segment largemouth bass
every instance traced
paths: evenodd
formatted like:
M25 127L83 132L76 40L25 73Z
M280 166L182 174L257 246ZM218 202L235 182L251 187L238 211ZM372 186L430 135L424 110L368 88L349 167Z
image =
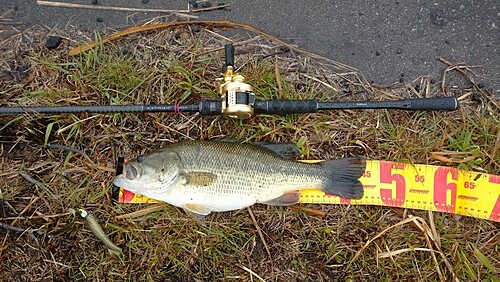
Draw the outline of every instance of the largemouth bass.
M183 208L187 213L202 216L211 213L241 209L257 203L280 206L284 206L296 203L300 200L299 190L311 188L323 190L327 193L345 198L361 199L364 191L359 179L365 170L366 162L361 158L346 158L311 164L286 159L274 152L263 147L247 144L211 141L188 141L170 145L157 151L125 163L123 173L114 178L114 184L127 190Z

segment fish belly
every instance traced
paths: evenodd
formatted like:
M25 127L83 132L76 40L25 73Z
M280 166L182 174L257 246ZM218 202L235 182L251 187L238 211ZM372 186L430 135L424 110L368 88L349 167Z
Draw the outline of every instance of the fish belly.
M285 193L291 191L299 190L311 187L316 187L321 183L317 182L298 183L295 181L287 181L280 179L279 183L277 181L262 178L260 182L258 177L254 178L254 182L249 181L246 183L235 181L234 176L230 180L220 176L219 182L223 182L215 185L203 186L191 186L178 185L171 190L162 200L178 207L183 207L188 204L201 205L213 211L218 212L236 210L251 206L256 203L264 203L280 197Z
M219 186L214 186L212 187L208 186L206 187L175 187L167 194L160 196L160 200L181 208L188 204L201 205L213 211L220 212L241 209L252 205L256 203L256 199L255 195L247 193L238 193L237 189L233 190L225 189Z

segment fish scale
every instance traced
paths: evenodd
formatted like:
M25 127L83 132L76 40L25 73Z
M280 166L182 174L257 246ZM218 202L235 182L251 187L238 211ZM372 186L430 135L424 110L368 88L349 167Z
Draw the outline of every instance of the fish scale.
M217 182L218 183L202 189L208 194L215 196L236 194L261 195L283 193L292 189L297 185L308 187L309 183L318 183L321 181L319 171L312 171L311 166L296 162L287 160L277 156L271 152L264 152L267 154L262 154L263 149L258 151L254 148L249 146L241 146L233 147L231 143L221 142L219 143L204 143L203 147L193 154L185 154L183 160L182 164L193 170L206 170L207 166L212 168L211 171L221 180ZM228 151L233 158L228 158L218 153ZM276 192L277 189L269 189L273 187L280 187L282 191ZM228 174L228 168L232 168L235 170ZM237 157L242 155L247 157L242 159ZM204 159L208 156L214 156L207 159Z

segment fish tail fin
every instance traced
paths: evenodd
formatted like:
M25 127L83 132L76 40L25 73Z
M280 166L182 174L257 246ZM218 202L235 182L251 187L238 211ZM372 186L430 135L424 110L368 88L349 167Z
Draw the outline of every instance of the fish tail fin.
M323 184L323 191L327 193L339 196L344 198L357 199L362 199L364 192L363 187L359 179L363 174L366 168L366 159L359 157L354 157L350 158L344 158L335 160L325 161L320 164L326 173L327 177L326 181Z

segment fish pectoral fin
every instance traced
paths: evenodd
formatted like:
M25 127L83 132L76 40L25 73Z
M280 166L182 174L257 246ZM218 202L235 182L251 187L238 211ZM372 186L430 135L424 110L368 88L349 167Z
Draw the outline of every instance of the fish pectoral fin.
M299 191L289 191L278 197L274 199L264 202L262 203L265 204L275 206L286 206L297 203L300 199L301 195Z
M206 223L205 222L205 215L198 214L193 212L189 210L184 208L184 212L189 216L202 224Z
M205 216L211 213L211 210L207 207L203 205L197 204L185 204L183 207L184 210L189 214L194 214L198 215Z
M180 174L181 180L184 185L193 186L207 186L214 183L217 179L217 175L209 172L193 171L184 173Z

